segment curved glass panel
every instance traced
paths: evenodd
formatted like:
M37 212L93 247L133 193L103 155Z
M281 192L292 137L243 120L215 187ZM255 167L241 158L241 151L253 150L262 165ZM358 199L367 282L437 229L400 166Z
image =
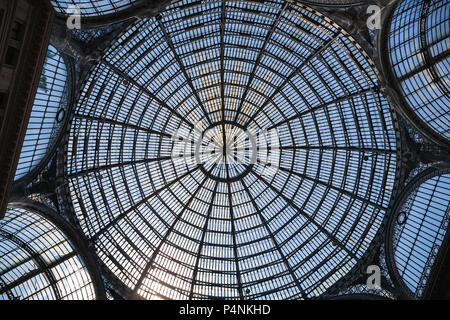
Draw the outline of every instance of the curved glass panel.
M15 180L18 180L33 170L41 161L47 153L58 130L60 122L64 120L67 103L67 70L63 59L57 50L53 46L49 46L33 106L15 176Z
M450 40L450 2L446 0L419 1L415 0L405 0L400 3L393 15L389 39L389 53L391 64L404 96L409 106L414 112L417 117L438 134L445 138L450 139Z
M450 192L450 174L449 173L434 177L424 182L409 195L400 211L395 230L393 247L396 267L401 278L414 297L420 298L425 287L429 272L447 230L450 219L450 203L448 199Z
M307 7L282 1L253 2L241 1L207 1L199 3L176 2L158 17L136 23L115 42L87 79L75 111L68 146L68 175L73 203L84 232L93 243L101 260L133 292L145 298L198 299L224 298L229 299L305 299L320 295L350 271L366 252L378 232L390 201L396 173L396 135L389 105L379 93L376 75L371 65L352 39Z
M303 2L307 4L327 5L334 6L347 6L352 5L365 3L361 0L300 0L300 2Z
M55 7L56 11L63 14L68 14L67 10L76 6L80 11L82 17L88 17L101 16L116 13L130 8L136 3L140 3L144 1L140 0L101 0L103 1L89 0L82 1L74 0L51 0L52 5Z
M95 294L89 274L86 268L65 235L53 224L41 216L33 212L21 209L8 209L4 220L0 220L0 300L90 300L95 299Z

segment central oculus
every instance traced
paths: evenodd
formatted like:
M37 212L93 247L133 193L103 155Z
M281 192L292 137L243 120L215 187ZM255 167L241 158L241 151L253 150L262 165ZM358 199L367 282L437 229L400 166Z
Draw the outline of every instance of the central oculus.
M257 153L259 149L257 145L258 137L245 130L242 126L232 123L223 122L214 124L203 131L196 143L195 157L203 172L213 179L225 182L239 180L249 172L257 160Z

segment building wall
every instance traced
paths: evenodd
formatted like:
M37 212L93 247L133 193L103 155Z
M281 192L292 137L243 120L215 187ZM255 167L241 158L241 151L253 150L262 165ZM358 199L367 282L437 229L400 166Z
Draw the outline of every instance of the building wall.
M47 0L19 0L15 1L1 0L0 5L0 151L0 218L3 218L14 177L26 129L43 64L54 17L54 11Z

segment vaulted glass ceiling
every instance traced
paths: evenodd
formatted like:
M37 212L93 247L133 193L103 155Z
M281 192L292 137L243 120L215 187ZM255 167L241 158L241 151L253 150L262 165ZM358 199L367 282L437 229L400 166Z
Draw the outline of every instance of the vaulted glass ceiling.
M83 261L64 233L49 220L33 211L17 208L8 208L4 221L0 221L0 300L95 300L95 293L89 273Z
M447 231L450 220L450 203L447 198L450 193L450 170L446 170L440 174L435 174L431 177L425 179L418 185L413 188L403 201L392 235L393 255L395 264L396 272L411 297L419 299L422 295L427 282L431 267L435 261L438 252Z
M400 89L403 93L408 105L412 110L423 126L429 126L435 133L450 142L450 114L449 110L450 100L450 35L450 2L441 0L420 1L410 0L403 0L397 7L392 19L389 41L389 54L393 71L400 84Z
M305 6L282 1L251 2L247 1L185 1L174 3L158 17L137 22L126 30L92 69L84 84L71 126L68 149L67 168L72 201L83 231L93 243L100 258L109 270L134 293L148 299L166 298L179 299L238 298L261 299L309 298L320 295L348 273L363 258L380 229L390 202L397 170L396 126L388 103L379 92L376 73L371 63L352 38L327 19ZM216 147L198 162L196 143L199 138L201 149L210 143ZM272 139L251 139L264 135L267 129ZM258 156L250 164L246 151Z
M15 176L15 180L22 178L33 170L44 158L48 153L61 123L64 120L68 103L67 72L67 68L63 58L57 50L57 49L50 45L47 52L37 91L29 121Z

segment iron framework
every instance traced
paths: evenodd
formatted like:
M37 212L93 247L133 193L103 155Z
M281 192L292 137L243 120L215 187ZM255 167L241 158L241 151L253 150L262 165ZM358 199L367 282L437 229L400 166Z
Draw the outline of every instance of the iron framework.
M246 2L209 1L184 4L175 3L157 17L137 22L123 33L90 72L75 111L68 143L67 175L75 211L85 234L92 241L101 260L118 279L135 294L145 298L200 299L223 298L238 299L309 298L318 296L349 272L361 260L382 227L395 185L398 152L396 124L389 105L379 91L376 69L366 54L344 30L307 6L280 1L262 3ZM280 147L279 169L267 176L268 165L257 163L236 180L236 166L229 164L205 168L188 161L176 161L171 153L176 132L191 132L199 123L202 129L225 126L223 137L234 127L246 128L257 133L265 128L278 131Z
M132 299L365 299L421 299L432 266L448 229L450 175L445 136L446 99L447 38L443 22L448 22L448 0L398 1L385 7L383 30L364 37L366 1L339 0L199 1L85 1L82 11L83 30L65 30L66 7L79 1L53 0L59 19L49 52L53 52L43 72L51 86L37 97L15 185L26 191L14 196L6 219L0 222L0 251L6 258L20 252L21 261L8 258L0 263L0 299L103 299L107 298ZM365 285L367 265L377 264L383 269L381 289L371 290ZM381 56L379 69L369 57L375 52ZM419 92L432 100L417 100ZM424 110L435 117L420 118ZM379 45L372 46L375 35Z
M66 222L50 209L40 204L28 200L20 203L10 204L4 220L0 221L0 251L2 258L0 266L0 300L80 300L105 299L105 294L101 279L92 256L88 254L77 234Z
M31 182L36 176L46 166L60 144L61 140L67 125L73 103L75 88L74 64L71 59L62 54L54 47L51 44L48 49L37 92L33 105L15 177L15 181L27 183Z
M387 232L386 243L387 265L392 279L398 288L402 290L404 297L416 299L420 299L425 288L428 276L443 239L448 229L450 218L450 203L448 197L450 193L450 169L441 169L429 168L422 172L409 182L398 201L391 216Z
M169 0L105 0L101 1L89 0L84 1L68 0L50 0L55 8L58 16L62 21L66 21L69 16L79 13L82 20L82 29L107 25L131 19L147 17L156 15L160 11L171 1Z
M405 0L396 2L386 22L384 35L382 37L380 50L383 57L389 57L384 62L389 82L399 93L399 111L431 141L449 147L450 130L449 93L449 81L450 67L449 63L448 26L450 19L450 3L446 0L430 0L422 1Z
M367 2L368 1L354 0L302 0L298 1L308 5L313 5L331 7L339 7L337 8L347 7L366 4Z

